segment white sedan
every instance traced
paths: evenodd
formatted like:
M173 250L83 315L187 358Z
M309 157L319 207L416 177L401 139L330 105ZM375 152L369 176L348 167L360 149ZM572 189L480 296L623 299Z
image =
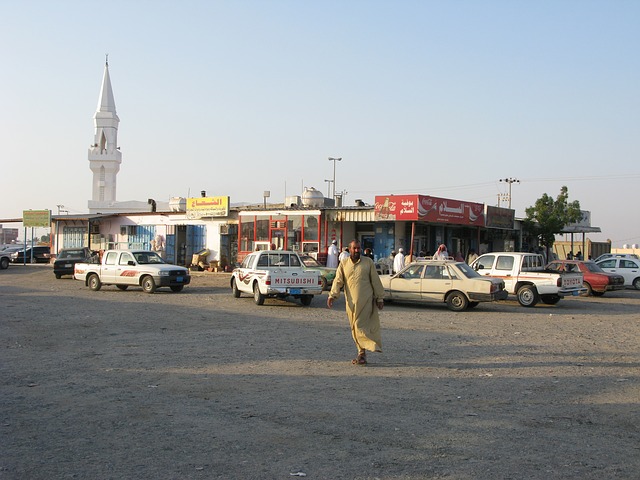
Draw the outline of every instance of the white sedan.
M632 286L636 289L640 290L640 260L631 258L608 258L597 262L596 262L606 273L616 273L624 277L626 286Z
M395 275L381 275L380 278L385 289L385 301L394 301L428 303L446 303L448 308L453 311L462 311L476 306L481 302L486 302L506 299L508 295L503 280L480 275L465 263L446 260L422 260L411 263Z

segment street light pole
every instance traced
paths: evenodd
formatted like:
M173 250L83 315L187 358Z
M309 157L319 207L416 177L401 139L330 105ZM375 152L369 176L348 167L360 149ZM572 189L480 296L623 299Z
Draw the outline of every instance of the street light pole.
M333 181L334 180L328 179L323 180L328 183L328 190L327 197L330 198L331 196L331 185Z
M512 184L515 183L520 183L520 180L517 179L512 177L508 177L508 178L501 179L498 181L508 183L509 187L509 194L508 201L509 209L511 209L512 203L512 197L511 193L512 189Z
M340 158L329 157L328 160L334 162L333 169L333 198L335 201L336 185L335 181L336 177L336 162L342 160L341 156Z

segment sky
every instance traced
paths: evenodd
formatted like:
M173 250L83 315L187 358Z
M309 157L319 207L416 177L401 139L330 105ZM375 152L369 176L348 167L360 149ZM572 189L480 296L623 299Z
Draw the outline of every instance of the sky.
M511 186L512 204L518 218L545 193L555 198L566 184L570 202L577 199L603 233L587 235L594 241L611 240L613 247L640 243L640 161L640 3L636 0L375 1L205 0L22 1L0 0L0 51L3 64L0 79L0 162L3 173L0 219L17 218L27 209L65 210L72 214L88 212L92 177L86 152L94 137L94 124L106 53L119 121L118 141L123 159L117 179L117 200L166 201L175 196L230 196L231 203L262 203L265 190L274 204L311 186L327 194L335 173L335 191L344 193L344 205L354 205L356 198L373 205L376 194L420 194L495 205ZM520 183L499 182L508 178Z

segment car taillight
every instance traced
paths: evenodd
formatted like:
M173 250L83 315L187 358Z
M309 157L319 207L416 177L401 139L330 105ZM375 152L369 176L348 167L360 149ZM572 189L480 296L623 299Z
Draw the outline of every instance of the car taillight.
M265 279L265 284L267 285L271 285L271 280L270 276L267 276Z
M562 287L562 276L559 276L557 280L557 287Z

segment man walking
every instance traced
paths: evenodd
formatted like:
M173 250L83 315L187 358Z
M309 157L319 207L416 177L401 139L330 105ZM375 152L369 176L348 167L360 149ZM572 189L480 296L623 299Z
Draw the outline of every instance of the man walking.
M366 351L382 352L380 325L378 310L382 310L384 305L383 299L384 289L377 273L373 260L365 256L361 256L361 245L356 239L349 244L349 256L339 263L327 302L328 308L332 308L335 299L339 297L341 288L344 288L346 303L346 312L349 320L352 336L358 352L357 357L351 362L358 365L367 365Z

